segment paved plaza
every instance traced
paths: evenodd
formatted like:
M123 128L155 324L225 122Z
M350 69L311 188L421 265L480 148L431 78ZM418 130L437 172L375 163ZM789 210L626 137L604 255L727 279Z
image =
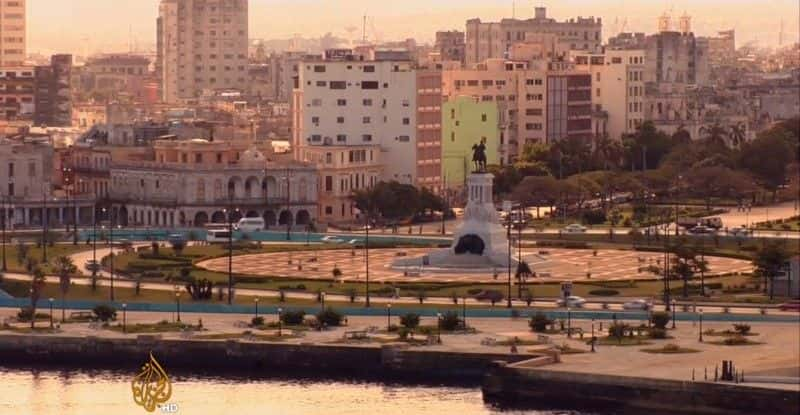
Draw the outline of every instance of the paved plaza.
M541 249L523 249L522 256L531 266L539 281L609 280L656 279L660 277L647 271L648 266L661 267L664 255L656 252L643 252L624 250L602 250L545 248ZM344 282L361 281L365 278L364 268L366 263L363 250L325 250L271 253L238 256L233 258L233 273L249 275L328 280L333 279L333 268L339 268L343 275L336 279ZM414 248L410 249L380 249L370 250L369 257L370 280L377 282L435 282L488 283L496 281L495 272L490 269L485 272L429 270L422 268L393 269L389 266L396 259L403 256L416 257L430 252L431 248ZM710 276L723 274L752 272L752 266L749 261L719 257L706 257L710 270L706 275ZM220 272L228 272L228 257L222 257L198 263L199 267ZM508 271L502 268L495 270L499 278Z

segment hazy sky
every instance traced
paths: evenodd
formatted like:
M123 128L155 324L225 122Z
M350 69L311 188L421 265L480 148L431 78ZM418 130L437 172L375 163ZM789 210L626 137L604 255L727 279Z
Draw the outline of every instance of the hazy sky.
M355 29L360 37L363 14L368 15L367 34L370 39L389 40L413 37L421 41L431 41L436 30L453 29L464 30L465 19L479 17L485 21L494 21L512 14L513 0L250 0L250 34L252 38L287 38L297 34L306 37L315 37L329 32L348 38L347 28ZM548 6L548 16L561 20L578 16L599 16L603 18L605 37L621 30L623 20L627 19L626 31L655 32L657 16L670 9L675 19L685 11L692 15L695 34L706 35L731 27L737 29L737 43L741 45L748 41L757 40L763 45L776 45L782 18L784 23L784 44L799 40L800 6L797 0L582 0L534 1L516 0L516 17L532 17L534 4ZM78 54L100 51L127 50L130 38L142 49L154 49L158 0L28 0L28 39L30 52L70 52Z

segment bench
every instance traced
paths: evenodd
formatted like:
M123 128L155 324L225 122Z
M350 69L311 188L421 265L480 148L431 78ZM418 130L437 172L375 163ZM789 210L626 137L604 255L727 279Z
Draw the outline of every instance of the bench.
M77 312L71 312L69 316L70 320L88 320L93 321L96 319L93 312L85 311L79 311Z
M366 339L368 338L367 331L362 330L360 331L347 331L343 334L345 339L350 339L359 340Z
M582 339L584 335L584 332L582 328L574 327L573 328L569 328L567 331L569 335L576 334L578 334L580 337Z

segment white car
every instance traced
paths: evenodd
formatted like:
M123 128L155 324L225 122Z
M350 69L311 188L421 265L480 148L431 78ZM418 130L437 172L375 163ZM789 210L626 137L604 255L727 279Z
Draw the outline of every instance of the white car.
M587 229L586 227L579 224L571 224L564 227L563 231L567 233L584 233L588 230Z
M580 308L584 306L586 302L584 298L577 296L569 296L564 299L559 299L557 303L560 306Z
M258 232L264 230L266 226L264 219L259 217L252 218L243 218L236 224L235 229L241 232L249 233L250 232Z
M623 303L623 309L628 310L648 310L652 308L652 303L646 300L642 299L638 299L630 301Z
M751 235L752 231L746 227L744 226L740 226L738 227L730 228L728 231L729 234L733 236L742 236L746 237Z

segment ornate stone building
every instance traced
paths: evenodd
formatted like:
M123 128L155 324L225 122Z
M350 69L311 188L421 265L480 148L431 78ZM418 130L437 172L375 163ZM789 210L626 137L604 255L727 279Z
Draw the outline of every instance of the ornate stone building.
M227 211L233 209L232 219L237 222L240 217L263 217L268 227L285 226L304 226L317 220L317 170L312 165L288 161L276 162L269 159L250 142L215 142L199 139L189 140L159 140L155 142L152 156L144 160L114 160L110 171L111 183L110 201L116 216L122 226L144 226L167 227L204 226L210 223L227 223Z

